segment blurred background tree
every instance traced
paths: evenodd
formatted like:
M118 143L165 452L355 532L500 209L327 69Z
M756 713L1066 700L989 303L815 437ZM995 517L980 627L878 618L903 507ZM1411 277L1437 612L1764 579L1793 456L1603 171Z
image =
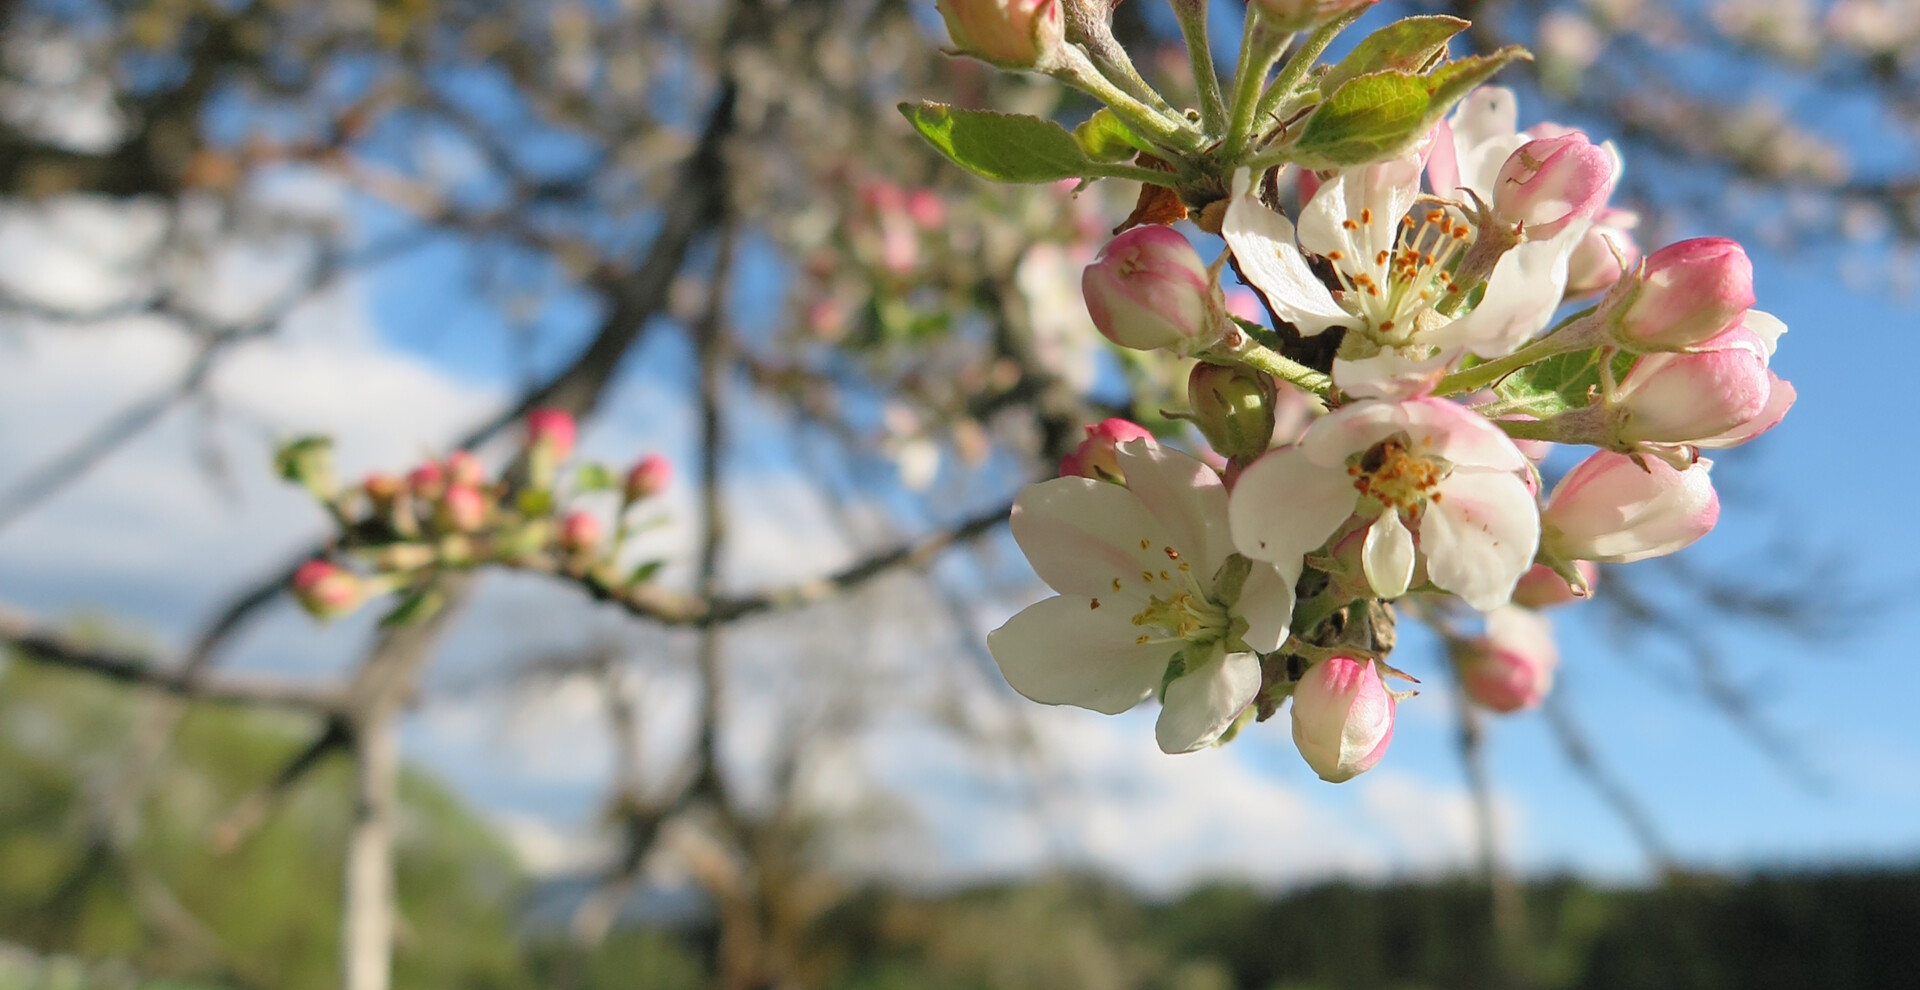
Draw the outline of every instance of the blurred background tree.
M0 474L0 527L22 529L167 423L190 423L216 494L265 473L264 433L314 430L300 407L232 401L227 382L251 352L318 320L342 286L379 286L382 330L405 348L512 383L488 408L392 425L413 442L502 454L527 409L557 406L594 423L644 392L691 484L667 577L701 608L637 616L599 643L538 627L515 657L429 673L448 635L496 606L470 587L436 621L392 635L363 628L335 679L220 669L273 615L292 569L316 550L293 533L249 546L166 614L68 626L52 615L4 614L15 655L120 682L112 688L10 662L0 692L0 939L239 986L385 985L389 950L398 985L623 985L900 986L1480 986L1491 935L1442 944L1443 923L1416 928L1428 961L1373 973L1267 968L1249 949L1325 913L1216 890L1164 909L1100 887L1038 887L915 905L861 889L852 862L905 832L904 813L876 780L847 791L845 749L878 724L913 719L1045 790L1049 757L978 648L983 625L1030 580L998 536L1012 494L1071 450L1082 426L1116 414L1177 433L1158 411L1184 374L1158 359L1106 350L1083 313L1077 273L1133 204L1133 186L992 188L939 161L902 124L893 104L915 97L1079 119L1092 107L1051 84L947 57L931 3L739 0L52 3L0 4L0 335L106 347L129 328L176 337L164 383L130 388L109 408L30 427L59 437L51 452ZM1538 61L1501 79L1546 115L1622 140L1630 166L1624 195L1655 232L1699 225L1789 248L1872 292L1904 286L1920 231L1920 179L1913 171L1920 5L1894 0L1787 2L1383 2L1374 19L1441 10L1474 20L1473 47L1527 43ZM615 754L595 864L534 938L523 923L525 880L454 798L398 767L403 713L437 691L513 695L559 684L596 692ZM1817 638L1846 621L1848 601L1814 557L1772 585L1683 563L1662 582L1608 589L1627 629L1679 637L1705 696L1791 762L1789 748L1720 664L1717 643L1673 619L1705 607ZM1547 962L1506 974L1544 987L1585 985L1582 953L1634 917L1618 898L1552 884L1524 895ZM793 524L758 484L773 465L803 479L841 567L755 574L751 541ZM1162 91L1179 94L1186 56L1168 10L1137 0L1116 8L1116 32ZM1569 754L1664 862L1659 835L1563 710L1551 716ZM662 859L691 878L698 897L664 913L673 937L627 925ZM1464 922L1477 887L1364 900L1360 913ZM1239 946L1210 942L1205 905L1226 905ZM1211 14L1228 56L1242 9L1222 1ZM65 611L73 599L26 583L25 605ZM397 915L381 878L397 862ZM650 732L680 729L664 753Z

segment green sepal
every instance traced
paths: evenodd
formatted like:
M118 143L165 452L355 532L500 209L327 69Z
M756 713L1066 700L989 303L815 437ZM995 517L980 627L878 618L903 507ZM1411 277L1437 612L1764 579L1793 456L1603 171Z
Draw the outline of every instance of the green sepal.
M1489 55L1451 61L1424 75L1397 69L1369 73L1347 80L1326 98L1307 121L1291 151L1291 159L1307 169L1332 169L1353 166L1389 159L1407 152L1463 97L1513 60L1531 57L1523 48L1511 46Z
M1332 92L1348 81L1363 75L1388 70L1421 72L1431 67L1437 59L1443 56L1451 39L1471 25L1469 21L1445 15L1428 15L1406 18L1375 31L1362 41L1341 61L1327 69L1319 84L1323 92Z
M1153 146L1141 140L1109 109L1102 107L1071 133L1086 156L1095 162L1106 163L1130 162L1140 153L1158 154Z
M396 607L380 620L379 626L384 629L396 628L425 621L437 612L444 604L444 597L435 587L429 586L407 595Z
M1056 123L1033 116L960 109L934 102L901 103L898 108L912 126L936 149L960 167L989 180L1012 183L1039 183L1082 177L1095 170L1095 163L1072 133Z

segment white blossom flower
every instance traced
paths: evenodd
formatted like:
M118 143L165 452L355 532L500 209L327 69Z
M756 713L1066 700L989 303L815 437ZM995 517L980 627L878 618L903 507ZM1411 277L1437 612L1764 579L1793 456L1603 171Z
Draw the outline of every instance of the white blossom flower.
M1026 608L988 636L988 647L1012 687L1035 702L1078 706L1113 715L1127 710L1165 685L1156 737L1164 752L1189 752L1212 743L1253 700L1262 681L1257 653L1276 650L1287 638L1300 562L1278 566L1254 563L1236 600L1224 602L1215 578L1234 550L1227 528L1227 490L1214 470L1192 457L1142 438L1115 447L1125 485L1079 477L1062 477L1028 487L1014 504L1011 532L1040 578L1060 594Z
M1366 400L1342 407L1312 424L1298 444L1269 452L1240 475L1231 498L1229 515L1233 541L1244 556L1291 568L1341 530L1352 516L1365 531L1361 562L1370 586L1382 597L1395 598L1410 589L1420 557L1431 583L1485 612L1506 603L1518 579L1533 562L1540 534L1539 510L1524 478L1530 464L1511 440L1487 419L1451 401L1424 398L1402 401Z

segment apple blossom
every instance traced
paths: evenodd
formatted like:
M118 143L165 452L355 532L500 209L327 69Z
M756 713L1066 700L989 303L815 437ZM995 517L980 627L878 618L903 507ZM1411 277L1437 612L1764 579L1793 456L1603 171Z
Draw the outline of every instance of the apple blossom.
M1636 458L1603 449L1572 469L1556 486L1541 514L1542 546L1557 559L1625 563L1666 555L1690 545L1712 530L1719 517L1719 501L1708 476L1713 462L1703 458L1681 471L1657 457Z
M1773 339L1785 328L1768 314L1750 312L1746 321L1701 343L1691 353L1663 352L1642 356L1622 382L1615 400L1618 438L1625 443L1688 443L1710 447L1733 446L1777 424L1793 401L1792 389L1769 370Z
M326 560L316 559L302 564L295 572L291 582L291 588L296 599L304 609L316 618L326 620L340 617L350 612L359 605L366 591L357 576Z
M1585 597L1576 591L1563 576L1547 565L1537 563L1521 577L1511 598L1514 605L1537 610L1581 600ZM1589 594L1598 578L1599 567L1591 561L1577 560L1573 563Z
M1500 172L1512 154L1529 141L1529 136L1518 130L1518 100L1512 89L1483 85L1467 95L1437 130L1425 171L1434 194L1454 199L1463 189L1490 203L1494 199Z
M457 483L448 487L441 503L447 527L460 532L474 532L480 529L485 523L489 506L487 500L478 488L468 484Z
M428 461L412 470L407 476L407 486L417 499L436 500L444 494L446 483L445 471L440 463L435 461Z
M1540 534L1535 500L1523 477L1531 465L1510 439L1487 419L1451 401L1426 398L1395 402L1368 400L1346 405L1313 423L1297 444L1267 453L1239 476L1228 513L1235 546L1247 557L1293 568L1355 517L1366 534L1361 555L1367 581L1376 594L1391 599L1410 590L1417 557L1424 558L1429 581L1484 611L1506 603L1517 580L1532 563Z
M484 465L476 455L467 450L457 450L446 458L446 468L451 485L477 487L485 482L487 473Z
M574 511L566 516L562 523L561 534L561 542L568 550L583 551L592 549L599 544L604 534L602 523L596 515L585 511Z
M995 65L1016 69L1033 68L1064 43L1064 20L1060 0L938 0L937 7L957 48L963 52Z
M631 468L625 480L624 495L628 502L641 501L665 490L672 477L672 464L665 456L653 454L643 458Z
M1186 237L1166 226L1148 225L1133 228L1111 240L1083 274L1082 287L1089 315L1102 334L1119 346L1142 350L1165 348L1186 354L1211 345L1224 329L1224 298L1204 263Z
M525 419L529 447L545 449L554 462L564 461L571 455L576 442L577 430L574 418L566 411L550 408L533 409Z
M1375 660L1337 655L1313 665L1301 678L1293 690L1291 713L1293 742L1305 760L1324 781L1342 783L1374 767L1385 754L1392 738L1397 701L1382 680Z
M1567 290L1568 297L1589 296L1607 289L1619 282L1624 272L1634 267L1640 256L1640 250L1631 233L1639 224L1640 216L1630 211L1608 208L1596 213L1593 223L1570 256Z
M1523 228L1529 237L1542 239L1553 237L1575 222L1592 217L1604 206L1619 172L1618 156L1610 147L1593 145L1582 132L1574 131L1556 136L1532 140L1513 152L1497 174L1492 204L1495 215L1503 222Z
M1551 689L1559 658L1549 621L1528 609L1510 605L1487 613L1485 635L1467 643L1456 658L1463 689L1474 702L1498 712L1512 712L1537 705Z
M1062 459L1059 472L1062 477L1078 476L1096 480L1125 483L1115 449L1117 445L1127 441L1152 438L1152 433L1139 425L1120 418L1110 418L1096 425L1085 427L1086 437L1074 451Z
M1755 303L1751 262L1740 244L1726 238L1708 237L1678 242L1651 253L1634 281L1621 287L1624 303L1613 317L1614 337L1629 348L1674 349L1690 347L1714 337L1734 326Z
M1235 594L1228 560L1234 548L1227 532L1227 490L1216 473L1199 460L1144 438L1120 442L1114 451L1125 486L1067 476L1030 486L1016 499L1011 522L1012 535L1039 576L1058 594L1028 607L988 635L987 646L1013 689L1037 703L1074 705L1113 715L1127 710L1165 685L1156 739L1166 753L1189 752L1214 742L1253 700L1262 680L1257 652L1274 651L1286 640L1299 566L1253 565Z

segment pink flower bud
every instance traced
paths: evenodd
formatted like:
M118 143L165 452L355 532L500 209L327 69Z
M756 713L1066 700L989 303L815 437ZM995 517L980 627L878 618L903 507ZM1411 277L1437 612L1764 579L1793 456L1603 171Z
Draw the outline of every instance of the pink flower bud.
M487 474L484 463L470 451L458 450L447 457L446 466L449 480L452 485L477 487L485 483Z
M445 492L446 480L445 472L439 462L429 461L416 468L407 475L407 485L415 497L426 500L437 500Z
M383 473L376 473L368 476L362 483L362 488L367 497L374 505L383 507L391 504L406 487L406 482L394 475Z
M1073 453L1063 458L1060 467L1060 476L1065 477L1076 476L1125 484L1114 449L1117 444L1137 439L1152 439L1151 431L1124 419L1111 418L1095 426L1085 427L1086 437Z
M529 446L545 448L555 462L567 460L574 448L577 434L575 419L565 411L549 408L535 409L527 415L526 424Z
M1537 610L1581 600L1567 581L1551 568L1542 564L1535 564L1518 582L1512 596L1513 605ZM1590 589L1598 579L1598 565L1586 560L1578 560L1573 563Z
M937 230L945 225L947 216L945 203L937 193L927 189L917 189L908 194L906 205L906 211L916 224L926 230Z
M1593 216L1606 202L1616 178L1617 162L1610 149L1594 145L1578 131L1527 142L1508 158L1498 174L1493 203L1495 214L1506 223L1523 225L1532 239L1552 238L1574 221Z
M1277 390L1271 376L1240 366L1226 366L1200 362L1191 369L1188 386L1189 403L1195 423L1214 450L1226 457L1249 460L1267 451L1275 427Z
M643 458L629 470L625 485L625 499L630 502L642 501L666 489L671 479L672 471L671 462L663 456L654 453Z
M444 520L448 528L461 532L475 532L484 526L489 508L487 500L478 488L471 485L456 483L449 486L441 503L444 513Z
M1064 20L1060 0L938 0L937 6L957 48L984 61L1007 68L1032 68L1064 43Z
M1694 353L1664 352L1642 356L1619 386L1619 438L1625 442L1685 443L1713 438L1753 421L1768 410L1774 379L1768 369L1770 355L1766 342L1742 325L1726 331L1700 345L1702 349Z
M1732 327L1755 302L1751 261L1740 244L1726 238L1696 238L1669 245L1647 257L1644 270L1624 298L1628 300L1613 322L1615 338L1628 347L1683 348L1705 341Z
M1599 451L1570 471L1555 488L1542 514L1542 545L1559 559L1627 563L1673 553L1693 543L1712 530L1719 516L1719 501L1708 477L1712 462L1703 458L1681 472L1655 456L1636 459L1611 451Z
M1600 211L1570 258L1566 294L1570 297L1588 296L1612 287L1639 259L1641 252L1631 232L1639 224L1639 216L1633 212L1609 208Z
M1469 644L1459 657L1459 670L1463 688L1476 703L1498 712L1511 712L1537 705L1550 690L1559 657L1549 621L1523 608L1508 606L1487 614L1485 635Z
M599 518L591 513L583 511L574 511L563 520L561 536L562 543L568 550L579 551L590 550L599 544L603 535L603 527Z
M1143 350L1165 348L1183 352L1192 345L1208 343L1220 328L1218 313L1225 303L1216 301L1207 268L1185 237L1167 226L1150 225L1133 228L1108 243L1095 263L1084 270L1082 289L1092 321L1107 338L1120 346Z
M326 560L316 559L305 563L296 570L291 583L293 593L303 608L316 618L328 620L345 615L357 607L365 591L358 577Z
M1324 781L1343 782L1373 767L1384 756L1392 737L1396 702L1383 683L1374 661L1340 656L1317 663L1306 672L1294 689L1292 708L1293 739L1302 756Z

